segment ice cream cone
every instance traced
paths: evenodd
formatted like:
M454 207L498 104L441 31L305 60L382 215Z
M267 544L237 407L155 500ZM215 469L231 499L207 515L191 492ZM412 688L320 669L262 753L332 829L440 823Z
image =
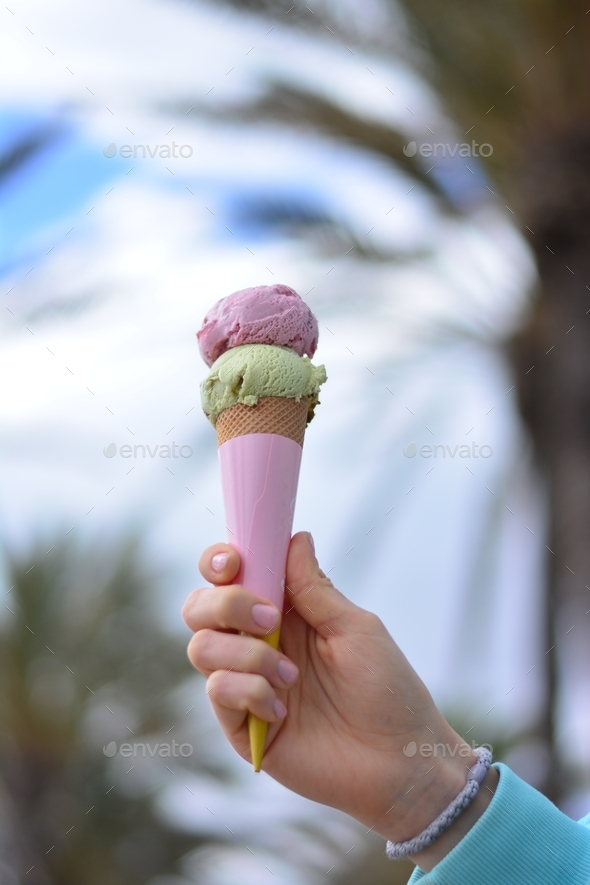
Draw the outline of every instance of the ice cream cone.
M218 446L235 437L250 434L270 433L290 438L302 447L308 416L308 397L302 397L298 402L294 399L276 396L261 398L255 406L237 404L221 412L216 423Z
M210 371L201 384L201 403L205 414L217 433L227 527L230 542L240 553L241 567L236 579L242 586L274 603L282 612L284 599L286 562L290 539L305 428L318 404L321 385L327 380L325 366L311 363L318 343L318 322L311 310L291 287L279 283L240 290L218 301L209 311L197 336L201 353ZM260 771L268 724L249 714L249 731L253 765L256 771ZM274 647L278 647L280 627L265 639Z
M265 397L253 406L238 404L221 412L216 423L225 511L230 544L240 553L241 566L235 582L270 601L283 611L286 562L291 533L307 414L307 401L304 397L299 401L282 397ZM248 721L252 759L255 771L260 771L268 724L249 713ZM279 641L280 627L264 639L276 649Z

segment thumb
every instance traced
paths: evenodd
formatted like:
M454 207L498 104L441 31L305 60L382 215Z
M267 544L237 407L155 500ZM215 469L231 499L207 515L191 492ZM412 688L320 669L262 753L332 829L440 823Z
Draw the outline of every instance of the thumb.
M347 623L357 611L357 607L335 588L331 581L320 569L316 558L311 535L307 532L300 532L293 536L289 548L286 573L286 612L292 605L301 617L325 638L345 632Z

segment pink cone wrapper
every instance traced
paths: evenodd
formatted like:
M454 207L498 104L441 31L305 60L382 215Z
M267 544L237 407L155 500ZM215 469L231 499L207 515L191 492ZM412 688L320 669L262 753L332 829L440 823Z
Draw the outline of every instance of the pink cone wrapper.
M296 442L280 435L263 433L238 436L227 440L219 449L223 497L230 544L240 553L241 569L235 580L247 589L269 600L282 611L284 600L284 586L287 554L291 536L302 451L302 447Z

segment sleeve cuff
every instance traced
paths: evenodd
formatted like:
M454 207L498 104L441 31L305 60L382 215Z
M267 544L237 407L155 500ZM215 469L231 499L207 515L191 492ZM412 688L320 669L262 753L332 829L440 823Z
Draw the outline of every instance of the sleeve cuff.
M500 774L499 783L493 799L483 815L455 848L427 874L417 867L412 876L409 885L489 885L548 885L586 885L590 880L590 829L572 820L561 812L547 799L519 778L503 764L495 764Z

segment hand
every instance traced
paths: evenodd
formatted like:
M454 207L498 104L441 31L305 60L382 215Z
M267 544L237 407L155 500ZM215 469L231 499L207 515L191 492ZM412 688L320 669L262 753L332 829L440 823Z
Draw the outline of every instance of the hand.
M194 632L188 651L191 663L208 678L207 693L226 736L243 759L251 760L246 716L249 711L269 722L263 769L289 788L313 800L342 810L390 840L401 841L417 836L465 786L468 768L478 760L473 752L441 716L427 690L379 619L346 599L319 568L308 533L299 533L292 538L287 562L285 612L282 619L280 646L276 651L259 638L273 631L281 616L265 599L230 583L239 571L239 554L227 544L217 544L204 552L198 565L204 578L218 586L192 591L184 607L183 618ZM454 755L405 755L403 750L414 744L448 744Z

